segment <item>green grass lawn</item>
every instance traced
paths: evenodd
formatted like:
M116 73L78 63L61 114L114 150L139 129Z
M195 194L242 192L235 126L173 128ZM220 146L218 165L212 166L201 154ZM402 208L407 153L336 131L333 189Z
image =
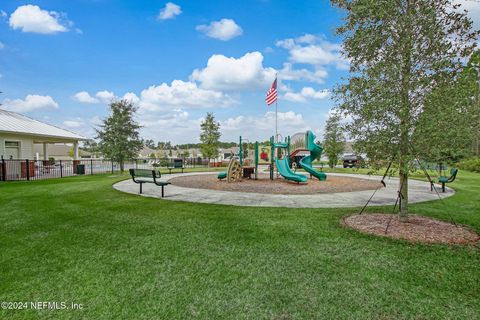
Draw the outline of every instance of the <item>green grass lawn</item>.
M113 190L111 184L125 177L103 175L31 182L0 183L0 301L64 301L82 304L83 310L0 310L0 319L183 319L187 318L220 319L480 319L480 249L476 247L416 244L361 234L341 227L339 220L344 215L354 213L356 209L288 209L240 207L165 201L126 194ZM411 212L448 220L450 213L458 223L468 224L480 232L480 174L461 172L452 186L458 191L456 195L443 201L411 205ZM379 207L368 210L380 211Z

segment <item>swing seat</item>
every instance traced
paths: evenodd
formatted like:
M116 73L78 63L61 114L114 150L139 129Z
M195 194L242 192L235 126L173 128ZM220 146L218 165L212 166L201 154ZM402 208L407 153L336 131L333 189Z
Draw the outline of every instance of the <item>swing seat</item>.
M439 177L438 182L442 184L442 192L445 192L445 185L446 183L450 183L454 181L458 172L458 169L456 168L451 168L450 173L450 177L442 176Z

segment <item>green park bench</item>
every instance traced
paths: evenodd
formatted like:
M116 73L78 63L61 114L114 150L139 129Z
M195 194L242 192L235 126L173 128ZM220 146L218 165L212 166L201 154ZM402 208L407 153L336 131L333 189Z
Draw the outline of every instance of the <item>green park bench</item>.
M168 168L170 175L172 172L172 170L177 169L181 169L182 174L184 171L184 164L182 159L174 159L172 163L168 166L167 165L167 170Z
M163 182L156 180L161 177L161 173L160 172L155 170L141 169L129 169L130 174L134 182L140 184L140 193L141 195L143 191L141 186L145 183L153 183L158 186L161 186L162 190L161 192L161 196L164 197L164 188L165 186L170 184L170 182Z
M451 168L450 173L450 177L442 176L439 177L438 182L442 184L442 192L445 192L445 185L446 183L450 183L454 181L458 172L458 169L456 168ZM433 191L433 184L431 188Z

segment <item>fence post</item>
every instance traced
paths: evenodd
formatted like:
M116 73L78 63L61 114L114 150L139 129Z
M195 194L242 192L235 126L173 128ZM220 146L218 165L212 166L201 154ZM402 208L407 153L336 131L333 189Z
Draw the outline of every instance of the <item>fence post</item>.
M6 167L5 160L2 154L1 158L2 162L1 166L2 164L2 171L1 169L2 177L2 181L6 181Z
M112 159L111 161L111 172L113 175L114 171L114 163Z
M30 175L29 164L30 166L29 162L29 159L26 159L26 171L27 181L31 180L30 179Z
M137 160L139 159L135 159L135 169L138 169L138 163Z
M62 160L59 160L60 164L60 177L63 178L63 165Z
M90 159L91 174L92 176L93 174L93 159Z

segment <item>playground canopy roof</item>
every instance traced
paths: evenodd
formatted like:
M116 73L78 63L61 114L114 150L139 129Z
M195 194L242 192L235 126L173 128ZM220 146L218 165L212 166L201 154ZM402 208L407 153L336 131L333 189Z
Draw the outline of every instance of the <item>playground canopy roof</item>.
M23 115L13 112L1 109L0 110L0 133L18 134L27 135L39 138L45 138L55 140L59 142L72 142L84 140L88 140L88 138L64 129L38 121Z

